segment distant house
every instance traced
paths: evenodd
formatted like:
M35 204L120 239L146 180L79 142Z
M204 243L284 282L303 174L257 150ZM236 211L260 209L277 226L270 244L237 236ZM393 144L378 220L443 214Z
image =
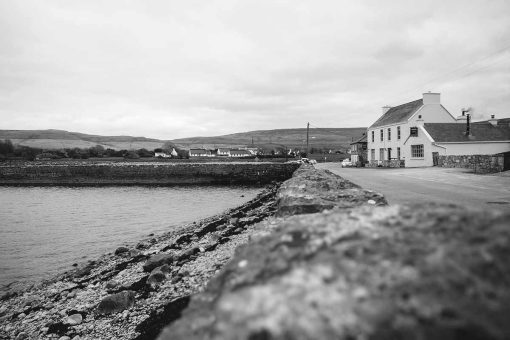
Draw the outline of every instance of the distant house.
M218 148L216 152L218 156L230 156L230 149L228 148Z
M351 162L354 164L358 164L356 163L360 162L360 164L364 164L368 160L367 155L367 137L365 133L364 133L362 137L355 141L350 144L350 148ZM331 149L330 152L331 154Z
M171 158L171 155L166 153L167 152L159 151L157 152L155 152L154 156L157 158Z
M202 149L190 149L189 152L189 156L192 157L211 157L212 155L211 151L210 150Z
M236 157L240 158L245 157L249 157L253 155L247 150L230 150L230 157Z

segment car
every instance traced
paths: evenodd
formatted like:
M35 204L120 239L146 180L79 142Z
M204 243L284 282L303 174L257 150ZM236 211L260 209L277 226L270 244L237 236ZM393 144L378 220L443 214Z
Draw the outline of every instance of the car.
M352 167L353 165L353 164L349 158L347 158L343 160L341 164L342 167Z

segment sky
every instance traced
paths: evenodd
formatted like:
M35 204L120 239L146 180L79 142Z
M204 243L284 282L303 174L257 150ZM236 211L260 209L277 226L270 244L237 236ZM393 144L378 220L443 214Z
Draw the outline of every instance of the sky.
M251 0L156 1L2 0L0 4L0 129L57 129L103 135L127 135L169 139L196 136L211 136L256 130L306 127L307 122L316 127L367 127L379 118L383 105L397 105L421 98L424 91L441 92L441 103L456 117L464 107L472 107L474 120L486 119L493 113L499 118L510 117L510 0L351 1Z

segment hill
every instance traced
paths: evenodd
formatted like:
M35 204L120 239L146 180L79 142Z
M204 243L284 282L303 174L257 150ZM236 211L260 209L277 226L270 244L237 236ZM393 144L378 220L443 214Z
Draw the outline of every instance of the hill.
M75 132L71 132L62 130L0 130L0 139L10 139L14 144L45 149L82 148L87 148L99 145L116 150L128 149L139 149L144 148L150 150L161 147L166 142L163 140L154 139L143 137L121 136L108 136L92 135Z
M302 149L306 148L306 128L299 128L297 129L286 129L262 130L239 133L213 137L196 137L176 139L172 140L175 144L181 145L187 148L210 148L243 146L252 145L265 148L277 146L282 146L295 149L295 148ZM323 149L342 150L348 149L352 139L360 138L367 128L311 128L309 132L309 139L310 147Z
M0 130L0 140L9 139L15 144L37 148L48 149L79 148L88 148L98 145L117 150L128 149L139 149L144 148L150 150L161 147L167 141L143 137L121 136L108 136L92 135L61 130ZM286 129L262 130L211 137L196 137L176 139L169 141L185 149L194 148L242 147L251 145L265 149L271 149L277 147L282 147L305 150L306 146L306 128ZM352 139L358 138L365 132L367 128L332 128L328 129L318 128L311 128L309 134L310 148L338 150L347 150Z

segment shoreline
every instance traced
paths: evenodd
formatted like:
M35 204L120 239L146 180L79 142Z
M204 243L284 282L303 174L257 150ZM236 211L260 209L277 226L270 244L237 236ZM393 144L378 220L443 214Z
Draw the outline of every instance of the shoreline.
M256 224L276 214L276 193L281 183L266 186L264 190L247 203L214 216L182 226L163 234L146 238L129 247L120 247L94 261L81 264L76 268L29 286L5 293L0 298L0 339L17 339L58 338L67 336L71 339L95 339L99 338L132 339L154 339L168 322L169 310L175 312L186 307L190 296L203 289L208 281L232 256L237 246L248 242ZM97 308L106 297L125 292L137 301L121 314L98 313ZM148 269L143 267L157 256L162 257L168 256L166 266ZM79 323L73 324L72 318L79 319Z

